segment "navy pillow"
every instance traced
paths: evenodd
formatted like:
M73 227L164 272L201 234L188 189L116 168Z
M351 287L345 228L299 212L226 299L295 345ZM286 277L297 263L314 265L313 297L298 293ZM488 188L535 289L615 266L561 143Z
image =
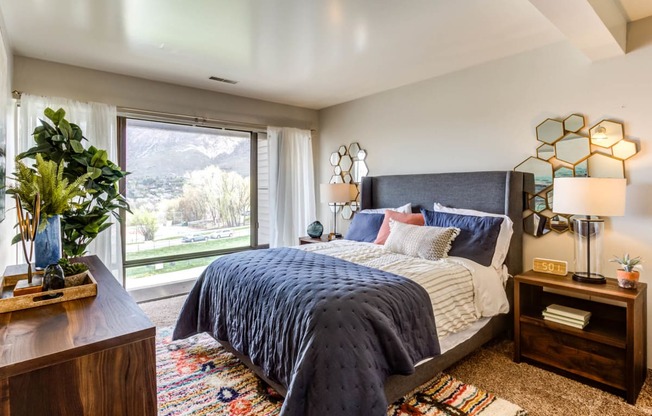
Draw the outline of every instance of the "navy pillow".
M421 209L421 213L423 214L426 226L451 227L456 227L460 229L460 233L454 241L448 255L466 258L474 261L484 266L490 266L494 255L495 248L503 218L499 217L484 217L429 211L431 210Z
M347 240L351 240L363 242L374 242L376 238L384 219L385 215L384 213L356 213L354 216L348 231L345 237Z

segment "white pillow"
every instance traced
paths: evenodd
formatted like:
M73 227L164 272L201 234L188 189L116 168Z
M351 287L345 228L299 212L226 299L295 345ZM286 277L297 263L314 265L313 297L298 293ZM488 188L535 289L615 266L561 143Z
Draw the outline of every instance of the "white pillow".
M507 255L513 231L513 221L506 215L490 213L475 210L446 207L439 203L435 202L433 208L435 212L441 212L452 213L462 215L466 215L484 217L499 217L503 218L496 244L494 254L491 265L497 270L501 269Z
M422 226L402 223L391 219L389 221L390 233L384 245L384 248L393 252L414 257L422 258L428 260L438 260L446 257L451 248L452 241L458 236L460 229L453 227Z
M412 207L411 203L408 203L404 205L396 208L384 208L368 209L364 209L360 211L361 213L376 214L384 214L386 210L391 210L396 212L405 213L412 213Z

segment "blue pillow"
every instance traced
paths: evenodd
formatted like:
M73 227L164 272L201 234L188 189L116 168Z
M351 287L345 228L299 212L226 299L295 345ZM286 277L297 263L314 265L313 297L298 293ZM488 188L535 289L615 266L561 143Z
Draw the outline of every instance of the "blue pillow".
M374 242L383 222L385 215L384 213L356 213L354 216L348 231L345 237L347 240L351 240L363 242Z
M421 209L421 213L423 214L426 226L451 227L456 227L460 229L460 233L454 241L448 255L466 258L474 261L484 266L490 266L493 258L498 237L503 219L502 217L483 217L431 211L425 209Z

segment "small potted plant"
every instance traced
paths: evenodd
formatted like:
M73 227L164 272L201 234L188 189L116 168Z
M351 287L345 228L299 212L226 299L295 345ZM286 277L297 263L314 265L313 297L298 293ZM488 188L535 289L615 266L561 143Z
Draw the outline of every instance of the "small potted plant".
M61 258L58 263L61 267L64 273L65 286L68 287L72 286L76 286L84 284L87 275L88 267L85 263L71 263L68 258Z
M636 269L642 269L641 263L642 261L640 257L630 257L628 253L621 257L613 256L615 257L609 261L620 264L622 268L617 270L617 275L618 285L623 288L630 289L634 289L637 287L637 283L639 279L639 271Z

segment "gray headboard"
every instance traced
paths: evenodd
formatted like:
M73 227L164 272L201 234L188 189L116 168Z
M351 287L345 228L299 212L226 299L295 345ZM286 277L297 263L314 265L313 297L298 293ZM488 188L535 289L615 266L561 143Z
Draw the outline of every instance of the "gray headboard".
M514 232L506 261L510 274L514 275L523 271L523 253L522 246L523 224L522 216L524 205L524 191L534 193L534 180L532 174L512 171L492 171L488 172L470 172L400 175L364 177L361 186L361 209L372 208L395 207L411 202L415 213L421 208L432 209L435 201L444 205L457 208L466 208L507 215L514 221Z

